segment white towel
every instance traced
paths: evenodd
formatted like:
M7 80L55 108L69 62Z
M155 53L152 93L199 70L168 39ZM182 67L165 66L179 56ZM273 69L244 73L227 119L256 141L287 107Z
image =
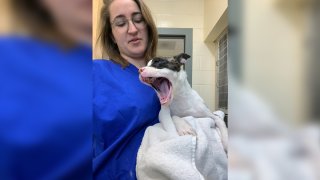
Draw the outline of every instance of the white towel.
M138 180L203 180L227 180L227 157L223 149L220 137L215 129L213 120L210 118L201 118L185 117L184 119L193 127L197 134L197 136L186 135L184 136L179 136L165 132L160 123L147 128L141 145L138 153L136 170Z

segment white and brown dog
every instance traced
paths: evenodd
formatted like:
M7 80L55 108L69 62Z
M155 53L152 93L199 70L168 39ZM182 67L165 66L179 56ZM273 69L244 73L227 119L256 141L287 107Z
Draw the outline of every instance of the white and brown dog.
M225 150L227 153L228 136L227 129L224 121L212 113L205 104L204 101L196 91L192 89L187 80L187 74L182 68L182 66L190 56L183 53L172 58L156 57L148 62L147 66L139 69L140 75L140 80L144 83L152 87L156 91L161 103L161 110L159 114L159 119L161 123L166 131L174 132L174 131L180 135L190 134L195 136L195 134L190 125L182 119L184 117L191 116L199 118L209 117L213 119L217 128L220 133L222 143Z

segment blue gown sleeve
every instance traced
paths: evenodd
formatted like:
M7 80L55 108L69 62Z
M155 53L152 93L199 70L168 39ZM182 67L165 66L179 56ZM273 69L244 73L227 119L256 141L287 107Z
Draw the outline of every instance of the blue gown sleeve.
M70 49L64 49L57 44L28 37L13 37L0 37L0 152L0 179L91 179L92 175L92 103L92 88L91 84L92 60L91 47L81 46Z

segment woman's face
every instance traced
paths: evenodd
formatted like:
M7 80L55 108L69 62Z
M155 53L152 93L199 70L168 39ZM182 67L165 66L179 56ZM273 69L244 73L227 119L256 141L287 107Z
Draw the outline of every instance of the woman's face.
M110 22L111 22L113 38L119 49L121 56L125 58L134 59L143 58L147 46L148 40L148 33L147 29L146 24L143 18L140 10L137 4L132 0L114 0L109 7L110 15Z
M91 31L92 27L92 0L41 0L40 2L42 5L49 13L53 18L55 22L60 28L64 28L72 26L74 30L75 29L87 30L85 29L87 29Z

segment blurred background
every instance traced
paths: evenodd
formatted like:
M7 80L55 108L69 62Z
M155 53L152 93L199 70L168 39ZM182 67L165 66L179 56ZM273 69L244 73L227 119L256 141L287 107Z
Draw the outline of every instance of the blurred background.
M234 56L230 57L232 70L230 73L245 86L257 92L266 99L283 118L293 122L299 123L303 120L315 120L319 119L319 99L317 91L319 87L318 80L316 55L319 43L319 38L316 32L319 27L318 19L319 14L318 1L301 1L297 0L293 1L280 0L262 1L256 4L252 1L248 0L241 3L233 3L230 1L231 10L229 10L230 28L232 37L237 46L232 46L236 50L229 53ZM232 64L235 60L235 65Z
M0 112L0 179L91 179L91 161L92 133L91 129L92 119L92 88L91 84L92 54L92 0L71 0L67 1L61 0L1 0L0 5Z
M319 1L313 0L263 0L259 1L247 0L241 1L229 0L228 18L229 40L229 129L229 179L320 179L319 169L320 152L319 109L320 102L319 93L320 81L319 66L319 19Z

